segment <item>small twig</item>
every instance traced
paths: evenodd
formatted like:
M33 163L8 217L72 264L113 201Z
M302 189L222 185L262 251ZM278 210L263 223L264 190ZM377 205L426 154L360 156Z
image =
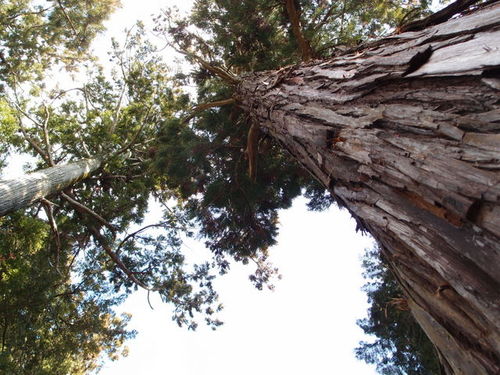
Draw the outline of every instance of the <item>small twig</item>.
M120 251L122 247L129 239L134 237L145 230L154 227L158 227L163 226L166 224L168 224L168 222L160 222L162 223L152 224L148 225L128 235L121 241L116 250L117 255Z
M81 131L79 129L78 134L80 138L82 147L86 156L90 158L92 156L83 138Z
M150 290L148 290L147 293L147 300L149 305L151 309L151 310L155 310L154 309L150 301Z
M46 116L45 118L42 126L44 135L44 141L46 149L46 153L50 166L54 166L55 165L51 155L52 153L51 146L49 138L48 129L48 124L50 117L50 113L47 107L47 106L44 105Z

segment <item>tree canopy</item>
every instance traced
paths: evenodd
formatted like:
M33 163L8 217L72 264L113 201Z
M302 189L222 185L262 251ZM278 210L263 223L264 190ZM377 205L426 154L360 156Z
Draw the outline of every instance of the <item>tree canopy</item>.
M126 339L135 334L125 328L129 317L118 317L112 309L131 292L139 287L161 294L163 300L175 306L173 320L194 330L197 324L194 316L200 312L210 326L217 327L220 323L213 315L219 308L216 294L212 287L213 272L209 263L196 265L188 264L180 250L179 232L190 234L183 221L167 201L171 195L164 188L164 178L153 170L151 166L159 127L164 119L176 113L186 100L151 44L143 39L143 30L139 25L129 36L124 47L115 42L112 58L116 67L112 77L105 76L101 68L92 65L87 71L87 81L81 86L68 90L46 89L39 83L12 85L2 99L1 146L5 152L31 154L35 161L29 168L40 169L90 157L101 158L103 162L99 170L90 177L30 207L2 218L0 224L0 248L2 316L2 337L0 367L9 373L81 374L100 368L105 353L112 359L117 358ZM154 198L165 207L165 214L158 222L141 226L148 206L148 201Z
M18 84L25 81L42 78L47 68L54 64L64 64L68 67L75 66L76 62L86 59L86 52L95 36L104 29L102 24L119 4L119 0L93 0L84 2L76 0L58 0L43 2L39 2L28 0L5 0L0 5L0 18L2 22L2 28L0 32L0 79L1 89L5 89L5 85Z
M67 249L56 249L50 245L52 239L49 225L40 219L18 213L2 219L0 223L0 327L1 336L0 369L5 374L86 374L102 365L102 353L106 353L110 358L115 359L122 353L124 340L134 336L134 332L126 329L129 316L117 316L112 308L123 298L114 294L112 286L108 283L104 283L88 275L82 275L78 282L71 279L71 266L73 254Z

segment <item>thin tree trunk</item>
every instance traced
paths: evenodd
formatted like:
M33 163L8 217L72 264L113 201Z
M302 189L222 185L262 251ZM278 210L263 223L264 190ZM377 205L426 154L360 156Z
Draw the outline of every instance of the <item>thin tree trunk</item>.
M15 179L9 180L0 180L0 217L21 208L25 208L37 200L48 196L64 189L78 181L87 177L94 171L100 167L102 160L98 158L93 158L63 165L59 165L31 173Z
M347 208L357 221L360 229L370 232L383 246L383 252L407 296L413 314L436 346L447 374L499 374L500 368L500 4L496 3L476 12L421 31L396 35L335 58L272 72L257 73L246 77L238 87L237 98L241 106L261 125L261 129L274 137L317 179L328 188L340 206Z

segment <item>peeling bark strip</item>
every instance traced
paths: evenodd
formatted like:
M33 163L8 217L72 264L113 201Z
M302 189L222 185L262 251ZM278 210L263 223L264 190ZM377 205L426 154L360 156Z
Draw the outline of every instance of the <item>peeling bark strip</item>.
M350 211L362 229L369 231L383 246L384 254L410 301L413 313L438 349L447 374L500 374L500 4L497 2L474 13L420 31L403 33L376 42L364 49L328 60L311 62L297 67L282 78L279 72L262 72L246 77L238 87L237 98L241 106L261 125L261 129L274 137L310 172L329 189L339 204Z
M83 160L73 163L57 166L34 172L18 178L10 180L0 180L0 217L5 215L18 209L26 207L39 199L60 191L74 183L89 176L94 171L100 167L102 160L97 158Z

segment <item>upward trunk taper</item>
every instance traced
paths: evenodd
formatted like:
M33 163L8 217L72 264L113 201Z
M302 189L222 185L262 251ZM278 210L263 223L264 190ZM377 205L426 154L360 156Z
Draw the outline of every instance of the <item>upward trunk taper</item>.
M94 171L99 168L102 162L101 158L93 158L63 165L59 165L28 174L21 177L9 180L0 180L0 217L5 215L18 209L26 207L39 199L60 191L78 181L87 177Z
M384 254L407 296L412 312L438 349L447 374L496 374L500 372L500 42L500 4L496 3L476 12L421 31L395 35L352 52L329 60L305 64L287 72L265 72L247 76L238 87L237 100L261 127L281 143L311 174L328 188L339 204L350 211L362 229L367 230L382 244Z

